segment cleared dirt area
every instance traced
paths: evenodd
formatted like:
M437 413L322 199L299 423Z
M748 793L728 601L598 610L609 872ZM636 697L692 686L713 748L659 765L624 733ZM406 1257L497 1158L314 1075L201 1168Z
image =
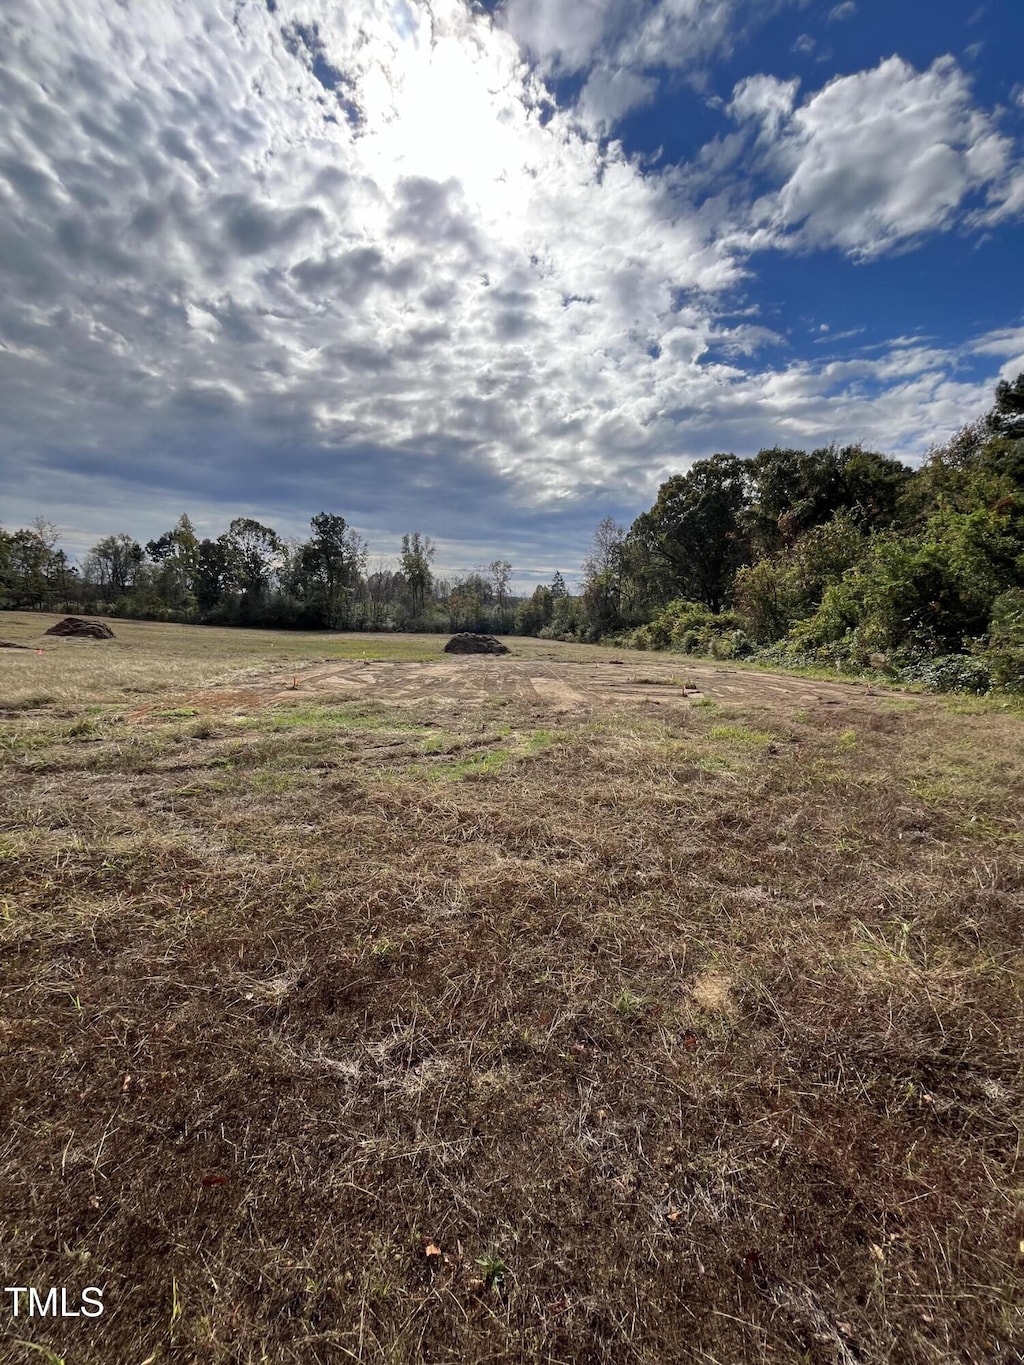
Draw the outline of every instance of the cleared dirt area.
M286 636L116 622L117 638L0 653L0 1263L4 1285L103 1287L102 1318L0 1320L0 1361L99 1365L339 1362L799 1362L1018 1365L1022 1357L1024 954L1024 724L1011 710L639 654L514 640L505 658L443 658L443 637ZM0 637L30 644L53 618L0 616Z
M873 688L867 684L821 681L679 659L651 658L595 648L563 646L561 652L537 641L509 639L512 657L441 657L436 661L407 661L388 659L335 661L297 669L268 672L256 685L240 691L228 685L197 690L182 700L199 705L266 705L295 699L296 694L371 699L399 707L432 707L453 713L497 699L535 717L570 714L586 718L616 705L675 706L691 704L704 698L726 703L745 704L784 714L795 707L840 705L868 715L873 696L905 697L911 705L934 705L932 698ZM367 637L367 648L387 648L390 643L424 637Z

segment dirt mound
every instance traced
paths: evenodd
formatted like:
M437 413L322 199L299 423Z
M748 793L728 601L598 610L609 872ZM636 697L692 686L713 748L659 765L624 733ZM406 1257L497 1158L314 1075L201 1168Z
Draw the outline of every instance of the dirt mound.
M70 615L54 625L44 633L49 636L102 639L109 639L114 638L114 633L107 625L98 621L89 621Z
M445 644L443 652L451 654L488 654L497 655L509 653L508 647L494 637L489 635L465 632L456 634Z
M7 641L0 641L0 649L16 649L27 650L32 647L29 646Z

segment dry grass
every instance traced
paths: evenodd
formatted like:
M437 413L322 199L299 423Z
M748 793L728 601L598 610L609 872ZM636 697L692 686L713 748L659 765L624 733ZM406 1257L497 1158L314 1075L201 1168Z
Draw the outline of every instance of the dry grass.
M6 1284L104 1285L107 1313L93 1321L3 1323L0 1359L42 1360L19 1336L76 1365L218 1362L698 1362L1019 1362L1024 1345L1019 1298L1024 1191L1021 1175L1022 721L860 692L818 705L798 688L690 699L599 701L558 713L499 690L516 661L484 661L492 697L280 696L265 681L303 663L345 656L348 640L126 626L120 653L102 644L0 659L4 786L0 802L0 1268ZM574 685L610 653L529 645L525 653ZM360 642L394 657L437 657L442 640Z

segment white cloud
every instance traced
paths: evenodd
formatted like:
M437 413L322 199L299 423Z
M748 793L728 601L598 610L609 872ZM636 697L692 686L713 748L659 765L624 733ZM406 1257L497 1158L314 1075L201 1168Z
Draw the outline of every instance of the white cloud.
M578 103L579 114L589 126L600 132L606 132L627 112L652 101L657 90L657 83L653 78L641 76L626 69L613 69L600 65L592 71L581 93Z
M965 200L980 190L988 190L990 222L1016 211L1018 190L1008 179L1013 143L998 132L992 118L972 106L969 83L952 58L942 57L921 73L900 58L891 57L872 70L837 78L795 106L796 84L765 76L751 77L737 85L730 108L733 117L759 126L761 139L771 144L763 154L763 167L783 179L782 188L761 200L756 210L761 232L751 237L753 243L838 248L862 260L879 255L922 234L951 226Z
M995 330L974 341L968 348L972 355L994 356L1002 359L999 375L1001 379L1011 380L1024 371L1024 326Z
M738 121L756 121L762 125L762 134L768 140L775 139L781 126L788 121L793 111L800 83L799 78L783 81L773 76L755 75L742 81L734 88L732 100L726 110Z
M842 2L831 9L828 15L828 22L842 22L854 17L857 12L857 6L854 0L842 0Z
M803 0L508 0L499 12L499 21L544 74L580 73L597 68L597 89L590 89L591 75L580 104L580 114L601 128L650 98L653 75L667 69L680 72L697 88L705 88L709 63L715 58L728 57L755 27L783 8L801 4Z
M613 142L604 152L575 113L555 111L510 32L454 0L435 0L430 10L389 0L236 6L231 0L121 7L98 0L6 0L0 21L5 57L0 76L0 402L6 430L0 469L7 518L42 509L81 528L88 504L97 533L152 517L138 532L157 535L188 505L206 530L203 507L267 517L291 534L320 506L337 507L362 527L422 528L451 541L471 521L477 540L533 547L557 510L559 545L603 498L641 507L664 472L715 450L853 434L882 448L921 448L920 433L985 406L976 388L941 378L942 356L926 347L849 371L797 360L775 373L760 358L784 339L760 321L720 315L752 242L744 150L757 130L760 164L782 185L759 208L761 241L833 244L864 256L902 239L908 222L945 223L934 202L953 170L957 185L995 185L1007 158L1004 143L969 105L959 72L941 64L920 76L900 62L838 81L798 103L799 84L759 75L737 86L730 110L741 123L695 166L647 176ZM613 41L633 54L620 73L598 62L584 90L592 126L648 96L643 63L658 50L683 60L679 34L692 34L697 55L731 40L711 3L668 0L637 10L595 6L558 45L575 9L540 8L564 65ZM928 149L945 145L955 163L928 175ZM1007 193L985 211L1012 211Z
M201 438L258 454L277 439L291 441L327 463L336 449L399 449L432 487L462 474L457 461L469 458L533 502L599 484L614 471L621 441L644 442L667 394L701 380L697 363L711 320L708 302L679 313L680 291L715 293L741 274L730 250L714 241L714 227L610 148L604 153L565 115L542 118L543 91L508 34L467 12L459 0L438 0L431 13L368 0L359 11L307 4L299 31L282 1L276 12L224 3L125 10L92 0L68 12L55 0L11 0L3 134L0 256L7 264L0 321L10 377L1 401L14 441L78 450L80 462L148 448L189 449ZM390 486L366 458L360 479Z

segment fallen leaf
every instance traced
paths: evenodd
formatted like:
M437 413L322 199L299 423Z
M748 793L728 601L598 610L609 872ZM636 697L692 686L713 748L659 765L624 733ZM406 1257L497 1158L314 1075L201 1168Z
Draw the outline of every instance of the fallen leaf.
M441 1248L432 1242L428 1242L425 1248L425 1254L428 1258L442 1255Z

